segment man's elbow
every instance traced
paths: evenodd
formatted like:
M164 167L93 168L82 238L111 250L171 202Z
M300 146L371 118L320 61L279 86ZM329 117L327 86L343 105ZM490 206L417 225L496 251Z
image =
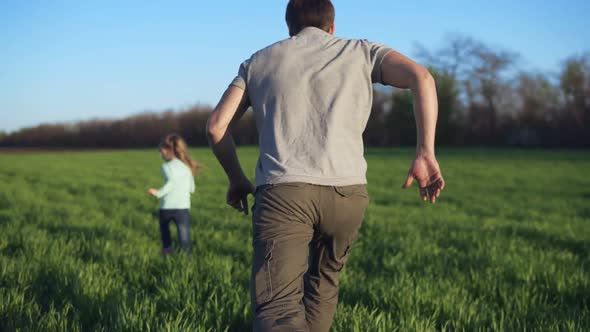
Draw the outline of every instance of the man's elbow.
M218 143L225 134L226 130L227 130L227 126L221 126L216 119L215 114L212 114L208 120L206 128L207 137L208 137L210 143L214 144Z
M427 68L421 65L417 65L415 69L414 68L414 73L413 88L422 88L426 87L431 88L435 88L435 81L432 75Z

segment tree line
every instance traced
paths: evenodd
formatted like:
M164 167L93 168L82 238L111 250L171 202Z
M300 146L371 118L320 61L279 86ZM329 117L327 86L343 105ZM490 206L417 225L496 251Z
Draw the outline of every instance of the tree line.
M590 141L590 54L574 55L564 60L556 73L548 73L520 70L522 60L518 54L487 45L472 38L458 35L448 38L444 47L432 52L418 45L417 58L429 68L436 81L439 107L439 118L437 126L437 144L445 146L509 146L532 147L589 147ZM0 146L74 148L121 148L154 147L166 133L180 133L191 146L207 146L205 126L211 107L196 106L183 111L148 112L118 120L93 120L64 124L44 124L8 133L0 133ZM407 90L387 89L375 86L371 115L364 133L365 145L371 146L415 145L415 127L411 92ZM249 110L233 129L236 143L246 145L257 144L257 135L253 113Z

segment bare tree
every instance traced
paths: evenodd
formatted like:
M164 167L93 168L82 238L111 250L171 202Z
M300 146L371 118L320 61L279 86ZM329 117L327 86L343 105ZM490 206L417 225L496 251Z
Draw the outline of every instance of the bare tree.
M471 129L477 132L484 132L489 142L493 142L496 138L498 123L499 104L502 103L503 93L509 90L509 79L505 76L516 63L519 56L515 53L509 52L499 48L491 47L481 42L469 37L461 35L452 35L447 38L447 45L433 53L427 51L424 47L418 46L418 56L440 70L444 74L458 82L463 88L459 95L466 105Z
M562 119L562 128L569 133L568 145L580 145L589 146L590 136L588 129L590 125L590 54L584 54L580 56L573 56L565 60L563 69L560 75L560 86L563 96L565 106Z
M560 76L560 84L564 97L567 109L571 114L577 125L582 126L587 122L590 105L590 56L587 54L580 56L572 56L565 61L563 70Z

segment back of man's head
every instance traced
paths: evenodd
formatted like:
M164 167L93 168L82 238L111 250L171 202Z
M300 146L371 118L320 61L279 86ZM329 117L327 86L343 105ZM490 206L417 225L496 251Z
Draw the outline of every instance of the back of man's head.
M330 0L290 0L287 6L286 13L286 19L289 29L289 33L292 37L297 34L306 27L315 27L323 30L329 32L334 23L335 15L335 10Z

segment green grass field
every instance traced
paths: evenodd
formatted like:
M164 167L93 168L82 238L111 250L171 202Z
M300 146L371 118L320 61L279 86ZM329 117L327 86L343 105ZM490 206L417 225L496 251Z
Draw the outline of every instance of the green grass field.
M332 331L590 331L590 154L586 151L441 150L438 157L448 186L435 206L420 202L416 189L400 190L412 158L412 149L368 149L370 205L359 238L341 278L340 302ZM147 196L147 187L161 185L159 153L155 149L145 151L13 154L0 154L0 331L245 331L251 329L248 285L251 250L250 218L232 211L225 203L226 179L210 151L195 148L192 155L205 166L197 178L197 193L193 196L192 225L193 256L177 255L165 261L159 254L160 247L156 200ZM245 147L239 150L245 169L253 173L257 150Z

